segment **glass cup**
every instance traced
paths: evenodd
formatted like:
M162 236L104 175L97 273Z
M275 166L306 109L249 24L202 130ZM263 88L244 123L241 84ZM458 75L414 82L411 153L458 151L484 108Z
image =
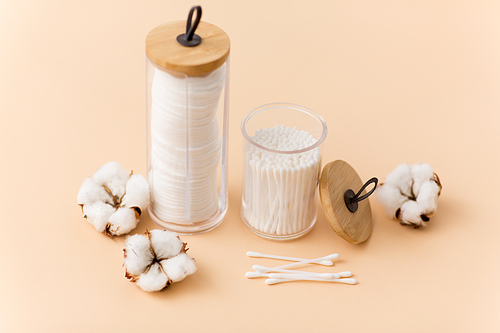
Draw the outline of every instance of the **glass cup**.
M182 234L196 234L206 232L220 225L226 214L228 206L228 145L229 57L224 64L203 76L193 76L159 67L148 58L146 83L147 91L147 163L151 200L149 207L149 215L154 222L161 227Z
M317 203L316 190L321 170L321 148L327 134L327 126L322 117L315 112L303 106L286 103L272 103L255 108L246 115L241 124L241 129L244 139L244 175L242 193L241 218L250 230L261 237L274 240L287 240L300 237L312 229L317 219Z

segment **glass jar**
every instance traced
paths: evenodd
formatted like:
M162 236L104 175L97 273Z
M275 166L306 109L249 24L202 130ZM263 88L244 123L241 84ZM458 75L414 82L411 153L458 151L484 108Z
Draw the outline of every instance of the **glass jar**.
M264 238L276 240L290 240L301 236L312 230L317 218L317 202L316 189L321 169L321 154L322 146L327 134L327 126L322 117L315 112L303 106L285 103L274 103L260 106L249 112L244 118L241 124L241 129L244 139L244 173L242 193L241 219L251 231Z

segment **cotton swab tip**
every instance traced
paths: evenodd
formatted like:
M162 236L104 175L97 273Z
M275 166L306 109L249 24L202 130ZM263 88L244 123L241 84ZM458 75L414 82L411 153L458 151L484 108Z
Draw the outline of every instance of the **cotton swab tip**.
M331 254L325 257L325 259L332 260L339 258L339 254L338 253L335 253Z
M245 275L248 278L254 278L261 277L261 274L260 274L256 272L246 272Z
M253 257L257 257L261 255L260 253L252 251L248 251L246 254L248 255L246 256Z
M340 282L348 284L357 284L357 280L353 278L347 278L343 279L339 279L338 282Z
M340 277L348 277L352 276L352 272L350 271L345 271L337 273L339 276Z
M287 281L288 280L276 279L266 279L265 282L266 284L271 285L276 284L278 283Z
M253 269L256 271L266 272L269 271L269 268L259 265L253 265L252 268Z

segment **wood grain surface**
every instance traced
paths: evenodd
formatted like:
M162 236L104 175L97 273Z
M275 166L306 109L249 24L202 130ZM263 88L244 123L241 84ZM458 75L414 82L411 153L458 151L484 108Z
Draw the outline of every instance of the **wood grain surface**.
M363 183L354 169L345 161L338 160L329 163L324 167L320 179L319 188L320 200L327 219L330 225L340 237L353 244L357 244L366 241L371 234L372 226L372 215L369 200L363 200L358 203L358 209L355 213L350 212L345 203L344 198L344 193L351 188L356 194L363 185ZM366 195L366 189L361 193Z
M203 39L199 45L192 47L186 47L179 44L176 39L178 35L185 33L186 25L186 21L177 21L163 24L150 31L146 38L146 53L150 60L157 65L166 69L184 73L190 76L198 76L206 74L216 69L222 65L228 57L230 50L230 40L228 35L220 28L212 24L201 21L195 33Z

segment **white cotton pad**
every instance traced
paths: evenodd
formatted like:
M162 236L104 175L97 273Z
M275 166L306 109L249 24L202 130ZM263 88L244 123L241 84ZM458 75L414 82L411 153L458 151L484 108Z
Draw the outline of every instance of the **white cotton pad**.
M226 68L225 64L206 75L199 77L178 77L156 68L151 88L151 167L148 179L151 187L152 211L160 220L186 225L211 219L218 209L220 196L218 191L217 170L221 159L222 141L219 135L217 113L220 97L225 84ZM186 122L187 107L189 111L189 118ZM187 164L189 157L189 171ZM126 202L132 204L132 200Z

